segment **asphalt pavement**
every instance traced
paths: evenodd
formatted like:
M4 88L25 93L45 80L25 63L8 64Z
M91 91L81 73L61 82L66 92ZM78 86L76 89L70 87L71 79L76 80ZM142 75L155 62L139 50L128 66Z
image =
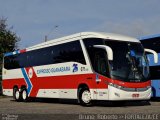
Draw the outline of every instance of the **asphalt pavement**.
M43 120L51 119L58 120L64 119L67 120L78 120L76 119L83 120L93 120L97 119L101 120L112 119L126 119L124 120L131 119L129 120L138 119L148 119L146 120L153 119L160 119L160 100L148 101L150 102L129 101L124 104L116 105L111 104L110 102L100 101L95 103L94 106L89 107L85 107L78 104L77 101L73 100L67 100L47 99L37 99L33 101L29 102L17 102L10 97L0 97L0 119L5 120L29 120L33 119L38 120L36 119Z

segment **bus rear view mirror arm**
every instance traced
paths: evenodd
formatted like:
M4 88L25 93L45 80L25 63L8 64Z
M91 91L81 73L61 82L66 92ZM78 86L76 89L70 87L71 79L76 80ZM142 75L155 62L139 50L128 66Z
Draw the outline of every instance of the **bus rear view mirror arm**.
M111 47L104 45L95 45L92 47L96 48L100 48L106 50L108 57L107 55L109 61L110 59L112 62L113 58L113 51Z
M144 52L152 53L154 56L154 63L158 63L158 53L156 51L149 49L145 49L147 48L143 49L146 51Z

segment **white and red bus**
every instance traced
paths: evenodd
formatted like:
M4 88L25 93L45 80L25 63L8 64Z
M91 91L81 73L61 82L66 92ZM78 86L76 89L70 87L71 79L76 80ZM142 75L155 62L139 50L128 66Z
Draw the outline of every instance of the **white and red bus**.
M134 38L129 37L115 34L108 33L88 32L83 32L53 40L46 42L27 48L23 50L19 50L9 53L4 54L3 73L2 79L3 89L3 94L9 96L13 96L15 100L20 101L27 101L29 97L52 98L58 98L77 99L83 105L91 105L92 101L95 100L124 101L122 100L146 100L150 99L151 95L151 81L148 79L149 75L149 68L148 61L145 55L144 51L151 52L155 55L154 51L148 49L144 49L139 40Z

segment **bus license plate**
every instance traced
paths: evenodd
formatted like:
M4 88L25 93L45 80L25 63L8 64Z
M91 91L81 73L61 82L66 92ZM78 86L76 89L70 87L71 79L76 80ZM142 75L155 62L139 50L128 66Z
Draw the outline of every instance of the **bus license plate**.
M139 94L132 94L133 99L134 98L138 98L139 96Z

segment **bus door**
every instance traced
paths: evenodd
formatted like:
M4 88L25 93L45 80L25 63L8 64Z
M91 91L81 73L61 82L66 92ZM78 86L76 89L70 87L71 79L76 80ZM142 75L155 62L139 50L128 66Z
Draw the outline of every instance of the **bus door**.
M94 53L92 63L92 65L96 75L96 79L95 82L96 82L97 94L96 98L99 99L103 100L104 98L104 100L108 99L108 93L107 84L104 82L109 75L109 70L108 63L107 54L105 50L100 48L94 48Z

